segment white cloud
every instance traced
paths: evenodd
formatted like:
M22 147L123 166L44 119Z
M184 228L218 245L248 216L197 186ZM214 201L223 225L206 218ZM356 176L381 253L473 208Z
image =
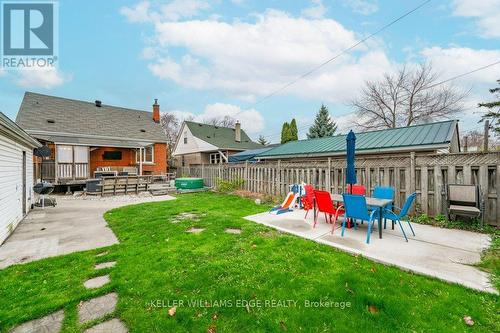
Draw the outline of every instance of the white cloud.
M151 17L149 13L150 3L147 1L142 1L132 8L127 7L123 7L120 9L120 13L127 18L129 22L135 22L133 23L142 22L148 22L151 18Z
M355 12L364 15L370 15L378 11L378 6L377 1L359 0L343 0L344 7L345 6L350 8Z
M60 85L71 80L71 76L64 74L55 68L36 68L38 69L26 70L20 70L17 74L16 72L17 76L14 80L16 84L22 87L31 88L37 88L50 89Z
M212 104L208 104L200 115L189 112L185 112L179 110L167 111L174 114L181 120L190 119L194 121L201 122L215 118L222 118L225 116L229 116L240 121L244 130L249 134L255 134L260 132L264 129L265 125L264 119L260 112L252 108L250 109L243 109L239 106L233 104L219 103Z
M323 17L326 13L328 9L324 5L322 1L323 0L312 0L312 6L302 10L301 14L306 17L314 19L318 19L323 18Z
M437 47L425 48L421 52L422 56L433 65L434 69L440 72L443 79L448 78L465 73L500 60L500 50L494 50L474 49L462 47L455 47L445 48ZM496 66L467 75L454 81L455 84L469 85L472 84L493 84L498 78L498 74L500 70L500 64Z
M359 37L333 19L308 19L304 17L294 17L287 13L274 10L268 10L261 14L256 14L255 22L235 21L231 23L209 20L161 21L155 23L155 32L156 47L162 50L162 54L168 54L169 47L184 51L184 55L179 59L168 56L162 56L148 65L153 74L163 79L171 80L183 86L201 90L216 90L225 92L246 101L252 101L280 87L356 42ZM284 92L308 98L320 98L326 101L344 101L353 96L357 87L367 79L374 79L390 67L390 62L378 43L373 41L367 46L362 46L355 52L337 59L313 74L291 86Z
M455 16L475 18L479 36L480 35L487 38L500 38L500 32L499 26L500 18L500 0L453 0L453 13Z
M120 13L127 18L129 22L137 23L152 22L156 22L161 20L176 21L180 19L193 17L198 15L203 11L210 8L209 2L204 0L173 0L154 9L149 1L142 1L132 7L123 7L120 9Z

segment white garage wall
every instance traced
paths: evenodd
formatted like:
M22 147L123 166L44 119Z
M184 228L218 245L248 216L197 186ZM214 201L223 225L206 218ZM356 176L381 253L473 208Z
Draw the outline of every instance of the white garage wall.
M30 208L31 204L34 200L33 187L33 162L32 149L24 146L0 134L0 245L5 240L16 227ZM22 212L22 151L26 151L26 212Z

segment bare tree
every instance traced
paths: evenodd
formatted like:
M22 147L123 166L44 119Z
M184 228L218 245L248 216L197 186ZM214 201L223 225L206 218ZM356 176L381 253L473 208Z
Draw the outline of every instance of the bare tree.
M351 102L356 111L356 125L362 129L392 128L416 124L434 120L447 119L463 111L463 102L469 91L462 91L453 87L438 84L439 76L429 64L422 64L414 69L402 68L395 74L386 73L380 81L367 81L360 96Z
M236 123L236 119L228 115L224 116L218 117L213 117L208 119L204 119L203 122L207 124L215 126L224 127L234 128Z
M174 146L176 141L179 134L181 122L173 113L163 113L160 118L160 123L167 139L169 165L172 165L173 158L172 155Z

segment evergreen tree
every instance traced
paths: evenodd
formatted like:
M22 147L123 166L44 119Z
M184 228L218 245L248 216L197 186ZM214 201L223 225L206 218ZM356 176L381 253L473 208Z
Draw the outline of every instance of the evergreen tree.
M298 131L296 121L297 120L293 119L292 120L290 124L290 136L289 141L294 141L298 140Z
M481 122L487 119L490 120L490 124L493 128L496 135L500 135L500 87L496 87L498 88L493 88L488 91L495 95L495 100L490 102L481 103L477 106L487 108L488 110L482 117ZM500 80L496 81L500 84Z
M260 144L264 146L268 145L269 143L265 138L263 135L260 135L257 141Z
M307 135L308 138L319 138L324 137L333 136L337 129L337 124L330 119L328 108L322 104L321 108L317 114L313 125L309 128L309 132Z
M283 144L289 141L290 133L290 127L288 122L285 122L282 127L281 136L281 144Z

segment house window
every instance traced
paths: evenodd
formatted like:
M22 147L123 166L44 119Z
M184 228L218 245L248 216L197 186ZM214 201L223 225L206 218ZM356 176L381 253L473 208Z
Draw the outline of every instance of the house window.
M145 163L153 163L154 161L154 146L149 146L142 149L142 162ZM136 162L139 163L139 158L140 154L139 150L136 150Z
M220 164L221 162L221 157L220 153L211 153L210 156L210 164Z
M103 158L103 160L122 160L122 152L120 151L105 151L102 156Z
M183 168L185 165L185 156L182 156L181 159L181 164Z
M60 163L73 163L73 151L72 146L61 145L57 145L57 162Z
M74 157L75 163L88 163L88 147L84 146L75 146L73 147L74 151Z
M185 132L184 135L184 144L187 144L188 140L187 136L187 132Z

